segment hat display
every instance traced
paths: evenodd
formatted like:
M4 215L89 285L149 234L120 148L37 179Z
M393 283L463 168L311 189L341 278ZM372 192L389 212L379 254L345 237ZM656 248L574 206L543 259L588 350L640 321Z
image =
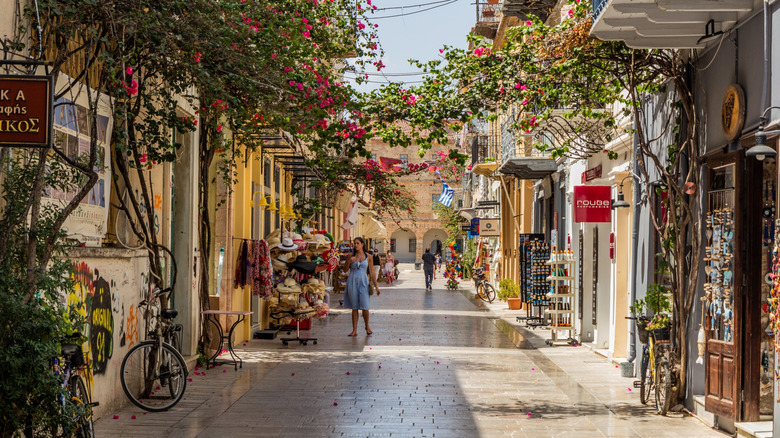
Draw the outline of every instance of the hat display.
M284 251L292 251L298 249L298 245L295 244L291 238L287 237L285 237L280 244L277 245L278 248Z
M273 237L266 240L270 249L276 248L280 243L281 245L281 239L278 237Z
M280 236L280 231L278 228L267 235L264 240L269 241L274 238L279 238Z
M316 243L318 247L325 247L329 248L331 243L327 238L325 235L321 234L316 234L313 239Z
M315 239L313 235L308 233L307 233L303 235L303 240L307 242L308 243L313 242Z
M289 260L289 256L287 254L284 254L280 255L276 258L272 260L272 263L273 269L278 270L287 270L287 264Z
M294 269L300 273L304 274L311 275L315 274L316 267L315 263L309 261L305 255L299 255L295 260L287 265L289 269Z

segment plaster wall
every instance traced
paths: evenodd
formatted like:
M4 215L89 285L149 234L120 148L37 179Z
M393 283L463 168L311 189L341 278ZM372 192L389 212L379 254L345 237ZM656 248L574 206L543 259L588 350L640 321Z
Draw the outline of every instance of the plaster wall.
M83 334L88 338L82 346L86 361L92 369L83 376L91 388L93 401L99 402L99 406L94 409L96 418L117 410L128 402L121 388L120 375L121 362L129 349L145 339L147 330L142 309L138 305L148 292L150 287L148 258L145 251L108 248L71 248L67 254L74 266L74 289L68 293L67 301L78 309L86 318L87 324Z

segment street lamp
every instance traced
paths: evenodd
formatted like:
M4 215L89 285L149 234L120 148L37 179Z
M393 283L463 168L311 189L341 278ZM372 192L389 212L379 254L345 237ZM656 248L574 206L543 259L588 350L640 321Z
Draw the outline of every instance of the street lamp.
M612 209L630 207L630 204L624 200L623 185L624 181L628 178L632 177L634 175L629 175L624 177L619 184L618 189L617 201L612 201Z
M764 131L764 127L768 121L767 116L768 112L773 109L780 109L778 106L771 106L766 108L760 118L760 122L758 128L758 130L755 135L755 145L746 151L746 157L754 157L760 161L762 161L767 157L774 158L777 154L776 150L767 146L767 135L773 135L780 134L780 130Z

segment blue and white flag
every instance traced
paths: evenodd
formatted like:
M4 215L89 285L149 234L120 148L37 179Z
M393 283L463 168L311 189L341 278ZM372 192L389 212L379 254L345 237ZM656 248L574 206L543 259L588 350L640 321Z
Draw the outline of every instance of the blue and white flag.
M442 182L443 185L442 192L437 201L447 207L451 206L454 196L455 190L448 186L446 183Z

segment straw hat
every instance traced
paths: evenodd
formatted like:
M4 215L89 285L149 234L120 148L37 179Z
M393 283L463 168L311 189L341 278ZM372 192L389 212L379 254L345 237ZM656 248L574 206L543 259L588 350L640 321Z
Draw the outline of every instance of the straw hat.
M316 239L315 238L312 234L307 233L303 235L303 240L307 242L308 243L312 242Z
M264 240L270 242L271 239L280 237L280 231L278 228L267 235Z
M285 237L280 244L277 245L278 248L284 251L292 251L298 249L298 245L295 244L291 238L287 237Z
M281 239L278 237L273 237L271 238L266 240L268 244L269 248L276 248L280 243L281 245Z

